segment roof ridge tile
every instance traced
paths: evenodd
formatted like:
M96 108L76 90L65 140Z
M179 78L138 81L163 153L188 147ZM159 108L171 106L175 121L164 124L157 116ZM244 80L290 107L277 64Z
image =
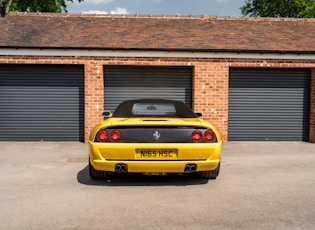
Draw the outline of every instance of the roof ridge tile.
M176 14L178 15L156 14L89 14L83 13L79 14L61 13L37 12L11 12L7 15L14 16L27 16L50 17L91 17L100 18L104 17L119 18L140 18L163 19L207 19L224 20L241 21L298 21L315 22L315 18L289 18L257 17L250 17L228 16L204 15L182 15Z

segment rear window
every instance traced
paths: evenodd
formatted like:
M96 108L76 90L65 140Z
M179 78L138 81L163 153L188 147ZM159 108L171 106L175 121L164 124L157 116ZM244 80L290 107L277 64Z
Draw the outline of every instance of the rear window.
M193 118L197 117L196 115L187 105L180 101L169 100L155 99L140 99L136 100L130 100L122 102L116 109L114 113L113 112L113 117L167 117L188 118Z
M176 110L174 105L170 103L135 103L132 108L132 113L133 115L142 116L140 115L149 116L173 116L176 114Z

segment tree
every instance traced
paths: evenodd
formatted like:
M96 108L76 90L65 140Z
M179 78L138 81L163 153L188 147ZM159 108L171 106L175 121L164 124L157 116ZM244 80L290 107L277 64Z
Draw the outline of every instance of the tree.
M0 0L1 11L2 17L10 11L31 12L56 12L60 13L63 12L67 12L67 2L73 2L73 0ZM85 1L83 0L76 0L79 2Z
M315 18L315 0L246 0L245 5L240 8L244 16L248 15L252 17L282 17L305 18Z

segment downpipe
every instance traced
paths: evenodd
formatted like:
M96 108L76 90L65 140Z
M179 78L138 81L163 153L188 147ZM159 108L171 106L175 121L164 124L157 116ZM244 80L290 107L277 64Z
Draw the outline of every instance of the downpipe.
M195 173L197 169L197 165L195 164L186 164L184 169L184 173Z
M116 164L115 167L115 173L128 173L128 168L126 164Z

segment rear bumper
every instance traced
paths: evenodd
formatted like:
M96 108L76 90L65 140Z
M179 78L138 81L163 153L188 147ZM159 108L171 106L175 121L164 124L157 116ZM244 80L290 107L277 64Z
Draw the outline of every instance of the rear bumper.
M208 144L183 143L174 145L169 143L157 144L120 144L116 143L112 144L108 144L89 142L90 146L90 162L95 170L102 171L115 172L115 168L117 164L123 164L127 165L128 173L149 173L153 172L162 173L184 173L187 164L194 164L196 168L195 172L214 170L218 165L220 161L220 155L222 144L221 142ZM135 158L135 152L137 148L177 149L179 158L170 160L140 160Z
M205 161L108 161L92 160L91 163L94 169L101 171L115 172L115 166L118 164L126 164L128 173L149 173L153 172L164 173L185 173L185 166L188 164L195 164L197 167L195 172L214 170L218 165L220 160L218 158L217 160Z

